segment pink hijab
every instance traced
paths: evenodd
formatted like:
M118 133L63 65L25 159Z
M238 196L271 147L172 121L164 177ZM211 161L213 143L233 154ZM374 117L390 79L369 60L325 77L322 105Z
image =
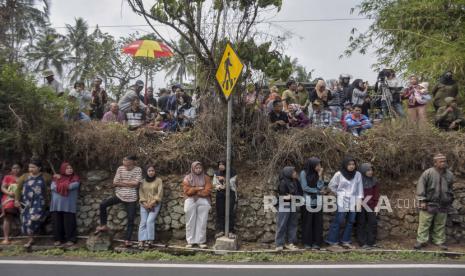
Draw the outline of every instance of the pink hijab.
M205 175L203 169L202 172L200 174L196 174L194 169L197 165L201 165L201 162L197 161L194 161L191 166L191 170L190 174L186 175L184 179L184 181L186 181L188 182L190 186L197 187L204 187L205 185Z

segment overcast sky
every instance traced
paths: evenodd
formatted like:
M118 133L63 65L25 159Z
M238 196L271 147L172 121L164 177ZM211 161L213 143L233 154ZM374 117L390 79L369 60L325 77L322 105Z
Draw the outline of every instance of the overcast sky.
M308 70L315 69L313 77L322 77L326 79L337 78L340 73L349 73L355 77L374 82L376 75L370 67L375 61L375 57L371 55L360 55L356 54L349 58L338 59L347 45L351 29L355 27L361 30L366 30L370 24L370 20L357 20L355 21L288 22L273 23L273 25L266 24L261 27L266 28L273 32L290 32L292 36L287 42L285 54L298 59L300 64L304 65ZM52 0L50 19L53 27L62 27L66 24L74 24L74 18L83 17L93 28L96 24L100 26L117 25L146 25L145 20L132 12L126 1L116 0ZM282 10L271 20L329 19L358 18L358 15L350 15L350 9L358 4L362 0L283 0ZM103 31L118 37L125 36L136 31L143 33L150 32L150 28L143 26L135 27L102 27ZM164 76L160 73L155 79L155 86L159 88L165 86ZM157 27L161 33L166 34L168 30L166 27ZM64 28L58 28L59 32L64 32Z

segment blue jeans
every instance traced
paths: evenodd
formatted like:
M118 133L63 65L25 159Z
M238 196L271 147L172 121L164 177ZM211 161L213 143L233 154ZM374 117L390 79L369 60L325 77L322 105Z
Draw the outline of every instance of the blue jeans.
M294 212L288 211L290 212L277 212L277 227L275 240L276 246L284 246L286 239L287 234L287 239L289 244L294 244L297 240L297 230L298 218L299 212Z
M352 230L356 217L356 212L345 212L337 211L337 212L330 226L328 236L326 242L331 245L339 244L339 242L344 243L351 243ZM340 228L345 224L341 240L340 236Z
M155 222L161 207L161 204L157 204L155 207L150 210L150 213L148 210L141 206L140 209L140 222L138 236L138 240L141 241L153 241L155 238Z

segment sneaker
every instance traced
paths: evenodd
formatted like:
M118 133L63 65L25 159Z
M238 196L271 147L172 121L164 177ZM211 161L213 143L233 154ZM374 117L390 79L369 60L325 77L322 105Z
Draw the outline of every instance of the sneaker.
M224 236L224 232L220 232L216 234L215 237L215 238L219 238Z
M372 247L366 244L362 246L361 245L361 249L365 250L369 250L373 248Z
M448 247L444 244L437 244L438 247L443 251L447 251L448 249Z
M349 243L342 243L342 247L344 247L344 248L352 250L356 248L351 244Z
M207 244L203 243L204 244L200 244L199 247L201 249L207 249L208 248Z
M59 241L55 241L53 245L56 247L58 247L62 245L63 244Z
M283 251L284 249L284 247L282 246L278 246L274 249L277 251Z
M310 248L314 251L320 251L321 249L321 247L317 245L314 245Z
M288 244L284 246L285 248L293 251L298 250L299 248L295 246L295 245L291 243L292 244Z
M419 250L427 246L427 245L426 243L422 243L418 242L414 245L414 249L417 250Z
M312 246L308 245L304 245L304 249L307 250L311 250L312 248Z
M188 244L184 247L188 249L194 248L192 247L195 245L192 244Z

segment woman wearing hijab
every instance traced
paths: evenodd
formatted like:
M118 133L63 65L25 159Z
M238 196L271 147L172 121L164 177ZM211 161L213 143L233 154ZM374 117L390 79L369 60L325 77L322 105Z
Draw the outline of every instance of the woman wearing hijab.
M14 219L19 213L18 207L17 209L14 204L15 198L15 192L17 188L17 184L22 168L20 164L14 164L11 168L10 173L3 178L1 188L3 195L1 199L1 205L3 221L3 229L4 239L1 244L6 245L10 244L9 236L11 225Z
M276 225L277 225L275 241L277 251L282 251L284 248L292 250L297 250L298 248L294 245L297 240L297 233L298 213L296 208L289 205L293 196L302 196L302 191L298 181L298 175L294 167L290 166L286 166L282 171L279 177L278 194L281 199L279 202L285 201L285 206L278 206L277 221ZM286 237L288 242L286 245Z
M339 249L339 242L344 247L350 249L354 248L351 244L351 239L353 224L356 218L356 208L357 202L363 198L363 191L362 176L357 170L355 159L346 156L342 163L341 169L332 178L328 186L331 191L337 195L337 212L330 226L328 236L326 242L335 249ZM342 237L340 235L340 228L344 225Z
M315 85L315 89L311 91L309 95L309 99L312 103L316 100L318 99L322 101L326 109L328 106L328 101L332 99L330 91L326 88L326 83L323 79L319 79Z
M15 206L19 208L22 206L23 208L21 215L21 232L29 237L27 242L23 247L30 248L34 242L33 235L37 233L45 220L47 214L46 210L47 190L51 181L51 175L42 172L42 164L40 160L33 159L29 162L28 169L28 173L21 176L18 180L18 185L15 196Z
M148 165L144 172L144 179L142 184L139 189L140 217L141 215L138 235L139 247L143 247L145 246L150 247L155 239L155 223L160 210L163 196L163 186L162 179L157 176L155 168L153 165Z
M216 237L220 237L224 236L225 228L225 217L226 195L226 161L218 161L218 170L214 172L213 182L213 186L216 191L216 233L217 231ZM229 230L229 234L230 238L234 238L235 210L235 205L237 197L237 188L236 183L237 176L235 170L231 168L230 177L230 208Z
M370 209L368 210L364 208L357 215L357 234L359 245L364 249L369 249L376 246L377 220L377 209L376 209L379 199L379 186L377 180L373 176L373 169L371 163L363 163L360 167L359 171L362 175L363 188L364 194L364 198L371 198L367 201L367 205Z
M319 250L321 247L323 239L323 214L322 209L316 211L318 203L317 199L320 194L320 192L324 185L323 176L323 168L320 159L313 157L308 159L303 170L300 173L300 184L304 194L306 204L303 209L303 231L302 229L303 242L305 249L310 249ZM321 200L320 202L320 208L321 206Z
M80 183L80 178L75 173L72 166L67 162L63 162L60 167L60 174L55 174L51 185L52 197L50 211L52 214L54 229L54 234L55 246L59 246L63 243L66 243L66 246L72 246L77 242L76 217L77 201Z
M207 248L206 241L206 235L208 216L209 211L211 207L210 200L212 185L210 177L205 174L201 163L197 161L191 164L191 172L187 175L185 177L183 181L183 189L185 200L184 207L186 226L186 237L187 243L186 248L191 248L196 245L203 249Z

